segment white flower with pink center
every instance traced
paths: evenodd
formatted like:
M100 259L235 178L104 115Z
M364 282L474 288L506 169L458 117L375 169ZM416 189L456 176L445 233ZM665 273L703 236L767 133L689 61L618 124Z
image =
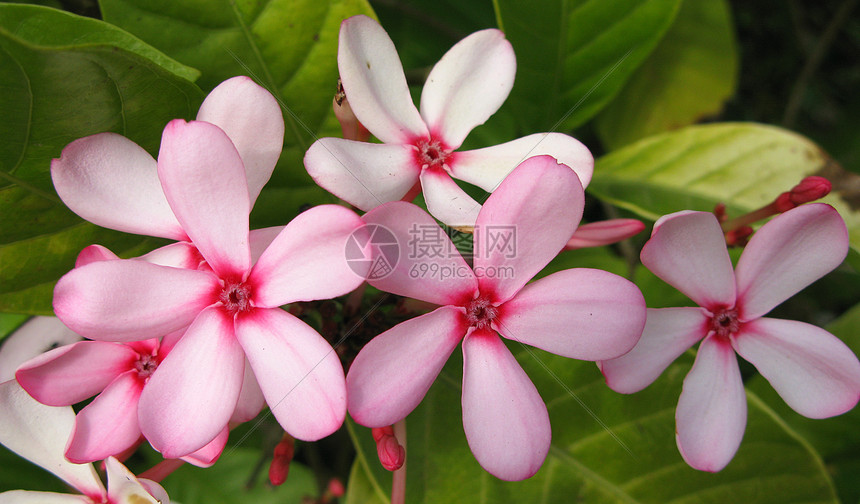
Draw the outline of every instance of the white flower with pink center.
M476 32L454 45L432 69L423 88L419 112L413 103L396 49L387 34L377 22L365 16L355 16L342 22L339 42L338 63L342 84L350 106L361 123L383 143L379 144L334 138L323 138L314 143L305 155L305 167L318 184L340 198L363 210L370 210L386 202L412 198L421 190L430 213L446 224L457 227L473 227L481 206L455 183L452 177L476 185L491 193L512 169L528 157L545 154L551 155L574 170L584 187L591 180L594 160L587 148L572 137L557 133L538 133L496 146L470 151L457 151L470 131L495 113L507 97L513 85L516 67L513 49L500 30L492 29Z
M563 248L581 220L585 195L576 173L549 156L538 156L521 163L486 201L477 218L475 231L482 238L481 230L501 226L515 230L516 254L492 246L488 241L476 240L473 268L458 255L428 258L403 252L391 274L368 282L382 290L441 306L437 310L399 324L375 338L360 351L347 374L350 413L357 422L370 427L384 427L405 418L421 401L453 351L462 342L464 360L462 401L464 430L470 447L481 466L499 478L516 481L532 476L541 466L549 449L551 433L547 409L535 387L499 336L567 357L594 361L619 356L635 346L645 322L645 302L638 288L629 281L608 272L586 268L561 271L526 285ZM369 212L363 220L391 229L400 244L409 243L411 229L436 225L432 217L415 205L394 201ZM415 268L430 261L432 268Z
M651 384L669 364L698 341L702 340L693 368L686 377L676 413L677 444L685 461L698 470L719 471L730 462L741 443L746 423L746 398L735 352L754 365L792 409L809 418L824 418L850 411L860 399L860 363L850 349L836 337L821 328L803 322L763 317L772 309L841 264L848 251L848 234L842 218L830 205L815 203L794 208L771 220L755 233L733 269L719 222L712 213L687 211L665 216L657 222L651 238L641 252L641 261L656 275L688 296L700 307L649 309L646 327L639 343L626 355L599 363L608 385L618 392L633 393Z

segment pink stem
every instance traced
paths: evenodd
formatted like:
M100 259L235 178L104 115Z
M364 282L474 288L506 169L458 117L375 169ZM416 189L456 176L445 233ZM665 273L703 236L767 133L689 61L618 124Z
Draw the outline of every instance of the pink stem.
M405 458L402 466L393 472L391 504L405 504L406 484L406 473L407 461ZM406 450L407 446L406 439L406 427L405 418L394 423L394 435L400 445Z

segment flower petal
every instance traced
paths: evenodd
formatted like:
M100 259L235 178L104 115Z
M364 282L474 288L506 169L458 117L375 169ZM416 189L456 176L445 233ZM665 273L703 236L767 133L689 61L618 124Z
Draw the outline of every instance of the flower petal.
M206 468L211 466L217 461L224 449L228 440L230 429L226 425L219 434L210 442L202 448L180 459L195 466Z
M448 145L454 148L459 147L470 131L487 120L504 102L513 86L516 69L516 60L512 46L500 30L488 29L473 33L453 46L433 68L427 78L421 97L420 111L432 135L440 137Z
M262 188L269 179L280 156L283 147L284 131L284 122L280 107L272 94L246 76L238 76L226 80L214 88L205 99L198 112L197 120L212 123L224 131L235 146L242 160L246 174L250 201L252 208Z
M531 157L519 165L487 200L476 221L474 255L475 272L484 271L479 277L482 292L493 292L498 303L509 299L558 254L570 238L580 221L584 206L584 192L576 175L567 167L559 164L550 156Z
M433 216L449 226L457 228L469 228L475 225L481 205L470 196L445 172L437 170L424 170L420 176L421 185L428 211Z
M662 217L655 227L652 237L645 245L641 253L642 263L659 277L686 295L700 306L710 310L720 307L729 308L735 306L735 286L732 265L725 243L725 239L717 219L713 214L705 212L685 212Z
M451 354L467 331L462 310L455 307L445 306L427 314L407 320L380 334L363 347L350 367L347 377L348 404L350 414L358 423L370 427L385 427L403 419L420 403Z
M464 363L462 401L464 429L469 446L478 461L483 468L500 479L511 481L525 479L535 474L541 466L550 448L551 430L547 409L538 392L519 364L504 344L495 334L485 331L474 331L467 335L463 343Z
M230 420L231 423L240 423L248 421L257 416L266 405L265 398L259 384L249 363L246 358L243 381L237 405Z
M171 207L186 233L212 268L222 277L233 276L242 277L250 267L249 237L249 219L250 205L244 167L238 153L227 135L218 127L206 122L186 122L180 119L169 122L164 131L158 161L158 174Z
M172 267L196 270L204 260L202 256L195 246L188 242L177 242L156 249L138 258L138 259L155 264Z
M413 298L439 305L456 304L465 298L471 299L477 286L475 276L446 234L431 216L413 204L404 202L392 202L370 211L362 218L367 224L366 231L372 234L364 239L376 247L371 258L376 263L384 262L390 269L378 268L375 263L367 282L381 290L399 295Z
M17 370L16 379L29 394L42 403L53 406L69 406L82 401L100 392L119 376L132 369L139 355L132 348L118 343L95 341L83 341L51 350L28 361Z
M81 495L66 494L51 492L47 492L20 490L14 490L0 493L0 501L4 504L90 504L94 501L88 497Z
M752 238L739 259L736 272L741 320L752 320L763 315L816 280L828 273L842 263L848 252L848 233L844 222L838 212L830 206L822 203L815 203L800 206L774 218L762 227Z
M602 270L579 268L557 272L526 286L511 299L499 307L499 314L494 327L506 338L540 348L565 357L587 360L599 360L617 357L629 351L639 339L645 325L646 309L644 298L638 288L630 281Z
M66 460L63 453L73 427L75 414L71 407L54 407L41 404L34 399L14 380L0 383L0 409L3 413L0 417L0 443L13 452L35 464L51 472L78 490L86 495L96 497L104 494L104 489L93 466L89 464L84 465L72 464Z
M850 348L832 334L816 326L796 321L761 318L743 325L740 332L732 337L732 343L737 352L756 367L792 409L809 418L826 418L844 413L852 409L860 398L860 363Z
M108 494L110 502L121 503L148 504L161 504L161 501L155 499L146 489L131 471L113 457L109 457L105 462L105 466L108 480Z
M60 157L51 162L51 175L58 194L65 204L81 217L100 226L125 232L181 240L185 239L186 235L173 213L165 197L156 169L156 161L142 148L130 140L113 133L101 133L76 140L64 148Z
M23 324L4 340L0 349L0 383L14 378L15 371L23 363L39 355L52 349L79 341L83 338L69 329L57 317L46 317L38 316L32 318Z
M92 263L71 271L61 278L54 290L54 309L57 316L72 330L89 338L113 341L131 341L157 337L189 325L201 310L215 301L219 286L217 278L210 273L162 266L136 260L116 260Z
M577 174L583 187L587 187L592 177L594 164L593 156L583 144L571 136L559 133L537 133L498 145L475 150L456 152L450 164L452 176L475 185L489 192L493 192L507 175L518 165L530 157L541 155L550 155L560 163L569 167Z
M136 443L141 435L138 420L138 401L144 384L136 370L131 370L118 377L100 394L77 414L74 429L66 450L67 459L76 463L86 463L104 459L121 453Z
M641 338L632 350L618 358L601 361L599 365L609 387L617 392L628 394L640 391L652 383L676 359L693 345L707 335L709 319L702 309L697 307L648 309L646 322Z
M301 213L286 226L259 258L248 279L249 283L255 286L253 297L255 305L259 307L276 307L297 301L307 301L337 297L353 290L364 281L363 271L356 272L347 261L345 253L348 238L365 223L352 211L339 205L320 205Z
M308 325L279 308L269 309L258 309L246 314L240 314L236 323L237 335L258 380L260 387L273 414L283 428L292 436L305 441L314 441L331 434L342 425L346 412L346 390L343 371L338 355L327 341Z
M728 341L714 336L706 337L700 346L693 368L685 379L676 412L676 440L682 456L691 467L703 471L716 472L721 470L731 461L740 445L746 425L747 409L745 392L734 351Z
M336 138L322 138L311 145L304 157L304 164L308 172L316 183L339 198L365 211L370 210L386 202L401 200L418 181L420 169L415 159L415 151L413 147L397 144L380 144L361 142Z
M256 263L259 258L272 242L281 232L285 226L274 226L250 231L249 235L252 263Z
M565 250L571 250L590 247L597 247L612 244L630 238L645 229L644 223L636 219L623 219L612 219L584 224L579 226L565 246Z
M244 361L243 352L236 339L232 317L216 306L203 311L151 376L140 397L139 416L141 430L150 443L166 458L178 458L198 450L214 439L227 424L236 406L243 378Z
M425 125L412 100L396 48L382 27L371 18L362 15L349 18L342 22L339 38L338 65L342 84L350 105L357 117L366 128L384 143L409 143L415 137L426 138L429 134Z
M107 248L100 245L94 244L84 248L78 255L76 259L75 268L94 262L119 259L119 257Z

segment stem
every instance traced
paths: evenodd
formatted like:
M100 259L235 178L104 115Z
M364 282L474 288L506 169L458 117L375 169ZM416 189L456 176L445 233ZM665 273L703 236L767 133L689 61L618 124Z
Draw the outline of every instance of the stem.
M391 504L405 504L406 484L406 471L408 455L404 460L403 465L398 469L393 472L392 487ZM400 445L406 450L407 446L406 439L407 439L405 418L395 423L393 427L395 437Z
M746 226L776 214L780 213L775 207L775 203L772 203L757 210L722 223L721 227L724 233L740 228L742 226Z

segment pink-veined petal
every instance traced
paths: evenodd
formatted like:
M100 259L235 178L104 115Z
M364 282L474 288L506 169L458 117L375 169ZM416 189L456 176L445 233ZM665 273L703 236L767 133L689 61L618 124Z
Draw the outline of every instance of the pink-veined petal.
M196 270L204 260L202 256L195 246L188 242L177 242L156 249L138 258L138 259L155 264L172 267Z
M141 395L139 406L139 419L142 432L156 450L160 451L165 458L178 458L198 450L214 439L227 424L236 406L243 378L244 360L242 349L236 339L232 317L216 306L203 311L152 375Z
M632 282L606 271L584 268L577 268L557 272L527 285L511 299L500 306L498 318L494 322L495 328L506 338L537 347L562 356L585 360L601 360L617 357L629 351L637 343L645 325L646 315L645 301L640 291Z
M180 459L195 466L205 468L213 465L219 458L225 447L229 437L229 427L225 426L216 438L200 449Z
M420 403L451 354L465 335L467 328L462 310L452 306L443 306L430 313L407 320L380 334L363 347L350 367L347 377L348 404L350 414L358 423L370 427L385 427L403 419Z
M246 358L243 381L237 405L230 420L231 423L240 423L248 421L257 416L266 405L264 396L252 368Z
M251 206L270 177L283 148L284 130L284 122L280 107L272 94L246 76L238 76L226 80L214 88L205 99L198 112L197 120L215 124L227 134L241 157L245 170Z
M447 173L439 170L424 170L420 176L421 186L429 213L447 225L456 228L470 228L474 226L480 210L482 206L470 196L461 188L456 183Z
M105 465L108 482L108 495L111 503L158 504L162 504L163 501L156 500L142 484L133 473L112 456L105 460Z
M14 378L16 369L25 362L39 355L52 349L79 341L83 338L69 329L57 317L46 317L38 316L32 318L23 324L4 340L0 349L0 383Z
M504 33L494 28L473 33L453 46L433 68L427 78L421 95L420 112L432 134L441 138L445 143L454 148L459 147L470 131L487 120L504 102L513 86L516 69L516 60L512 46L505 38Z
M371 258L377 262L384 258L392 270L372 268L367 282L380 290L440 305L456 304L473 297L478 284L472 270L463 259L446 234L429 214L413 204L404 202L392 202L370 211L362 218L367 224L367 233L377 233L365 238L374 244L376 254ZM386 249L385 245L397 245ZM389 256L397 259L389 261ZM373 271L381 271L378 275Z
M650 240L645 245L641 253L642 263L656 275L683 293L699 305L710 310L720 307L730 308L735 306L735 285L732 264L725 243L724 235L716 218L712 213L702 212L683 212L658 222Z
M581 218L584 206L584 192L576 175L567 167L559 164L550 156L531 157L518 166L486 201L476 222L474 248L474 264L476 272L482 271L479 280L482 292L494 294L496 303L509 299L560 252L575 230Z
M641 337L635 347L629 352L615 359L601 361L599 365L609 387L617 392L628 394L640 391L655 381L669 365L689 348L707 335L709 319L702 309L697 307L648 309L646 323Z
M248 282L254 286L253 299L256 306L270 308L294 302L333 298L353 290L364 281L364 275L359 274L348 262L345 254L348 238L365 223L352 211L339 205L320 205L301 213L287 225L263 253L251 272Z
M86 247L79 253L76 259L75 268L80 267L88 264L94 262L119 259L119 257L107 248L100 245L95 244Z
M252 264L256 263L259 258L272 242L281 232L285 226L274 226L250 231L249 235Z
M385 143L408 143L415 137L428 138L428 131L412 100L398 54L393 43L379 23L367 16L359 15L343 20L340 31L338 53L338 66L343 87L350 105L357 117L368 130Z
M800 206L774 218L755 233L739 259L736 271L739 313L741 320L752 320L761 316L840 265L848 253L848 233L844 222L838 212L830 206L822 203L815 203Z
M259 309L247 314L240 314L236 323L237 335L258 380L260 387L273 414L283 428L294 437L306 441L314 441L331 434L342 425L346 411L346 390L343 371L338 355L327 341L308 325L281 309Z
M844 413L852 409L860 398L860 363L850 348L835 336L821 328L803 322L765 318L761 318L743 325L739 333L733 336L732 341L737 352L756 367L792 409L809 418L826 418Z
M34 399L14 380L0 383L0 409L3 413L0 417L0 443L13 452L35 464L51 472L84 494L93 497L104 495L104 489L93 466L89 464L83 465L69 463L64 456L65 447L73 428L75 414L71 407L53 407L42 404Z
M336 138L322 138L313 143L305 154L304 164L308 172L316 183L339 198L365 211L370 210L386 202L401 200L418 181L420 169L415 159L415 151L412 146L396 144L381 144L361 142Z
M550 423L546 407L534 385L502 341L494 334L488 331L475 331L468 334L463 343L464 362L462 399L463 421L466 437L471 450L482 467L490 473L503 480L522 480L535 474L541 466L549 450L551 437Z
M220 285L215 275L205 272L161 266L137 260L113 260L93 263L74 269L61 278L54 290L54 312L72 330L91 339L115 341L129 341L147 339L160 336L189 325L201 310L215 302Z
M119 376L132 369L139 355L132 348L118 343L95 341L81 341L70 345L54 349L27 362L16 371L16 379L28 393L41 402L53 406L69 406L82 401L100 392Z
M138 403L143 383L136 370L131 370L118 377L100 394L77 414L74 429L66 450L67 459L76 463L84 463L102 460L110 456L119 454L135 444L141 436L138 420Z
M101 133L76 140L64 148L60 158L52 160L51 175L58 194L65 204L81 217L100 226L131 233L181 240L185 239L186 235L173 213L165 197L158 177L155 160L142 147L116 133Z
M158 161L158 174L171 207L186 233L212 268L222 277L242 277L250 267L249 236L249 219L250 205L244 167L238 153L226 133L213 124L198 121L188 122L178 119L169 123L164 130Z
M66 494L51 492L47 492L20 490L13 490L0 493L0 501L4 504L92 504L93 501L88 497L81 495Z
M450 165L452 176L475 185L489 192L493 192L507 175L517 166L530 157L541 155L550 155L560 163L569 167L577 174L583 187L587 187L592 177L594 164L593 156L584 145L573 137L559 133L537 133L501 144L476 150L455 152Z
M731 461L740 445L746 425L747 409L745 393L736 357L729 341L713 336L704 339L700 347L693 367L685 379L676 412L676 440L682 456L691 467L703 471L716 472L721 470Z
M565 246L565 250L571 250L590 247L597 247L612 244L629 238L637 234L645 229L644 223L636 219L612 219L608 220L593 222L581 225L577 228L568 242Z

